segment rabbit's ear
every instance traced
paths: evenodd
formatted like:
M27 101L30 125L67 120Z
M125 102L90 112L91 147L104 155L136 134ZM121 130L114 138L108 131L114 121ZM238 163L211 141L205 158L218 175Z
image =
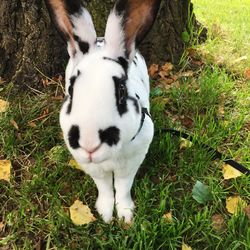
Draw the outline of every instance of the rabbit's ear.
M118 0L114 8L111 12L109 16L106 28L105 36L106 44L112 48L115 53L121 54L122 52L125 53L126 57L131 59L134 55L135 51L135 47L142 41L153 24L157 14L161 1L162 0Z
M82 7L80 0L45 0L48 9L52 20L53 20L59 32L66 41L68 45L68 52L71 57L74 57L76 53L84 53L82 54L88 53L89 49L95 44L96 40L96 34L92 19L89 13L86 9Z

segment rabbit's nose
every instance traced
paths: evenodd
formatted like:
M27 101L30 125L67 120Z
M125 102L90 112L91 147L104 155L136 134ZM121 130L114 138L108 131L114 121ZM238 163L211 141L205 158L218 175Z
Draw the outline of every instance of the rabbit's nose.
M91 147L81 147L90 155L94 153L100 148L101 144L97 145L99 146Z

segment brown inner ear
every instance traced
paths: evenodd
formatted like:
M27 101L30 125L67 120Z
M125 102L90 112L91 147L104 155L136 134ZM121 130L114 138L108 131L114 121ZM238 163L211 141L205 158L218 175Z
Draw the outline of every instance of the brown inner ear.
M54 15L55 22L60 30L64 35L65 39L69 42L73 50L75 50L75 46L73 36L73 28L68 16L65 6L64 1L62 0L48 0L49 3L51 7L52 11Z
M158 10L160 0L138 0L134 1L132 0L128 2L127 19L125 23L125 32L126 36L125 41L127 50L129 54L130 54L132 47L133 42L136 42L136 45L138 45L146 35L153 23Z

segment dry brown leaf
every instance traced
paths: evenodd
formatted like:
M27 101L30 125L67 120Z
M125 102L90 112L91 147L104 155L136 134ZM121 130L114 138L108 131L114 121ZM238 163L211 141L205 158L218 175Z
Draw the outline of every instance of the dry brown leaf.
M17 130L19 130L18 124L17 124L15 120L11 119L13 120L10 120L10 124Z
M0 160L0 179L3 180L10 181L10 177L11 165L11 161L7 160Z
M5 110L7 110L9 106L9 102L4 100L0 99L0 113L5 112L7 111Z
M72 221L75 225L79 225L88 224L96 220L96 219L91 212L90 208L82 203L81 201L77 200L76 200L72 206L70 208L70 217Z
M194 71L190 70L189 70L182 72L178 73L178 78L185 77L190 77L194 76Z
M218 109L218 111L219 115L224 116L225 112L225 108L224 105L220 105Z
M248 206L243 209L243 210L247 216L249 220L250 223L250 205L248 205Z
M228 164L224 163L223 162L222 170L223 176L225 180L229 179L236 178L242 175L242 173Z
M187 128L189 128L193 127L194 122L193 119L192 119L189 117L185 116L181 116L180 118L181 124Z
M244 73L244 77L248 80L250 80L250 68L247 68Z
M68 164L69 164L69 166L75 169L80 169L81 171L81 168L77 162L73 159L71 159Z
M148 71L149 75L151 78L155 78L157 76L159 69L159 65L157 64L153 64L149 67Z
M170 85L175 81L171 78L165 78L161 79L160 83L161 81L161 84L166 85Z
M163 219L164 218L166 222L171 223L173 222L173 218L172 213L171 211L166 213L163 215Z
M3 222L0 222L0 232L4 229L5 225Z
M225 223L224 217L220 214L216 214L212 216L212 227L217 231L223 231L221 230L225 229L226 224Z
M239 209L239 208L243 208L243 210L246 206L247 208L247 203L243 200L242 200L240 196L235 196L231 197L228 197L226 200L226 208L229 213L233 214L237 214L237 213Z
M188 245L183 242L182 247L181 249L184 250L192 250L192 248Z
M30 121L29 123L28 121L28 126L32 128L36 128L37 126L35 122Z
M165 73L169 75L173 68L173 64L169 63L165 63L161 68L161 70L165 72Z

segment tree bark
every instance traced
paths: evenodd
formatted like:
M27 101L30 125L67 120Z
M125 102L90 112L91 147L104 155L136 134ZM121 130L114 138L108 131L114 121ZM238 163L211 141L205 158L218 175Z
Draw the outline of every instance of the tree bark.
M12 81L17 84L23 85L24 84L34 87L39 87L41 75L39 71L49 76L55 75L63 72L68 59L65 45L56 31L49 18L47 10L43 0L0 0L0 11L1 15L0 24L0 77L7 82ZM192 9L192 5L189 0L162 0L162 4L155 24L140 48L148 63L160 63L166 61L170 61L177 64L184 50L185 44L182 38L183 31L189 31L188 27L189 14ZM85 4L93 17L94 22L99 36L103 35L108 14L114 4L115 0L102 1L98 0L86 0ZM194 18L191 23L196 23Z

